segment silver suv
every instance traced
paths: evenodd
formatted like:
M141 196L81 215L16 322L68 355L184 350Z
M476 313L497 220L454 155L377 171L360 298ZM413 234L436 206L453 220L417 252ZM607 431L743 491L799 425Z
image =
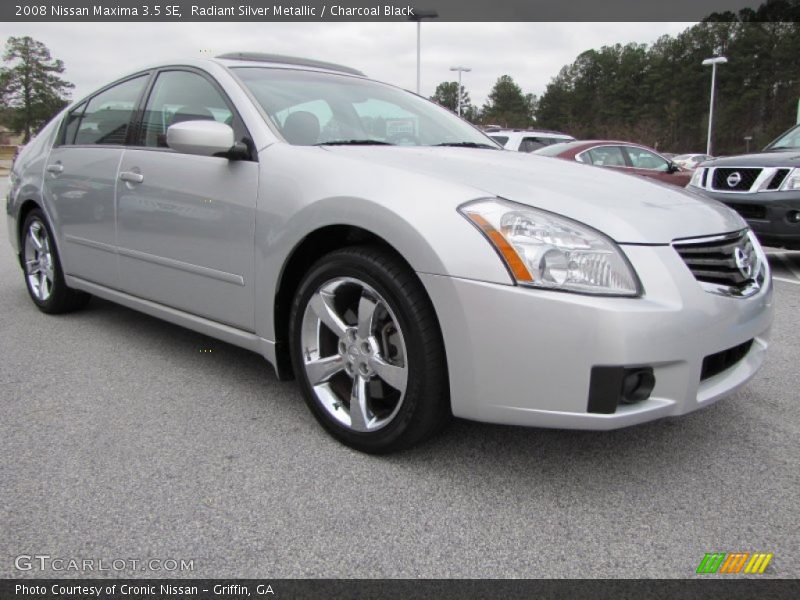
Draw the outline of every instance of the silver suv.
M81 309L93 294L262 354L283 378L296 377L313 415L338 440L367 452L385 452L408 446L434 434L452 415L487 422L550 427L610 429L690 412L729 394L753 376L764 360L772 314L770 271L760 247L742 218L722 204L632 177L577 163L505 152L481 132L434 103L345 67L270 55L238 54L159 65L128 75L68 107L29 144L14 165L7 207L9 232L32 301L46 314Z

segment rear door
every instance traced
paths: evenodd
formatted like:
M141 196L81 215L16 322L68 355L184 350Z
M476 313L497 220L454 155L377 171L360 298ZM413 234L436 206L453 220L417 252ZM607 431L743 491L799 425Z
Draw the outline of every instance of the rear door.
M113 288L118 288L118 275L115 251L115 194L117 171L129 133L135 109L146 87L148 75L144 73L111 85L78 106L66 116L56 144L50 153L45 170L44 187L45 203L53 219L53 224L65 273Z
M191 120L214 120L232 125L237 140L252 144L242 122L233 105L215 81L205 73L187 68L170 68L158 72L150 89L134 147L129 147L122 156L117 184L117 239L122 289L130 294L249 331L254 330L254 237L256 200L258 185L258 165L254 151L249 160L231 160L221 157L182 154L166 147L166 130L171 124Z

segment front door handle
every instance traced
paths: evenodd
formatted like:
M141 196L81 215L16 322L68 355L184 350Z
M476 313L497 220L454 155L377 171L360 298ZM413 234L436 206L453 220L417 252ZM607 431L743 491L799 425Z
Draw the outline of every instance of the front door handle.
M120 180L125 181L131 183L142 183L144 179L143 174L132 171L124 171L126 172L121 172L119 176Z
M62 173L64 169L63 165L59 163L55 163L47 166L46 169L49 173L56 174L58 174Z

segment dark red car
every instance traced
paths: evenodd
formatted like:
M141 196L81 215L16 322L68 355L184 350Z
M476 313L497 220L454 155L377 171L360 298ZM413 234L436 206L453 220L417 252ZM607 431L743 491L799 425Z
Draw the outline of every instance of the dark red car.
M685 170L650 148L626 142L597 140L560 143L537 149L534 154L549 156L617 169L626 173L644 176L666 183L682 187L687 185L691 177L691 171Z

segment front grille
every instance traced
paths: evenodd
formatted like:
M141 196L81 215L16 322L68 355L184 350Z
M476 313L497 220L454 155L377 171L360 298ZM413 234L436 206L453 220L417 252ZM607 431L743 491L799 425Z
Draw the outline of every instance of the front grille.
M732 367L744 358L747 354L752 346L753 340L749 340L743 344L706 356L703 361L701 373L701 381L705 380L721 373Z
M766 188L766 189L771 190L777 190L781 185L791 169L786 168L782 168L777 170L775 174L770 181Z
M762 168L716 168L713 175L712 188L721 191L749 191L760 174L761 174Z
M752 204L734 203L726 203L727 206L734 210L746 219L762 219L766 218L767 211L765 206Z
M746 275L740 265L752 265L753 272L757 263L757 258L755 250L746 232L742 231L734 234L703 240L678 242L673 245L694 276L698 281L735 287L742 286L752 280L752 274ZM740 258L737 265L737 254Z

